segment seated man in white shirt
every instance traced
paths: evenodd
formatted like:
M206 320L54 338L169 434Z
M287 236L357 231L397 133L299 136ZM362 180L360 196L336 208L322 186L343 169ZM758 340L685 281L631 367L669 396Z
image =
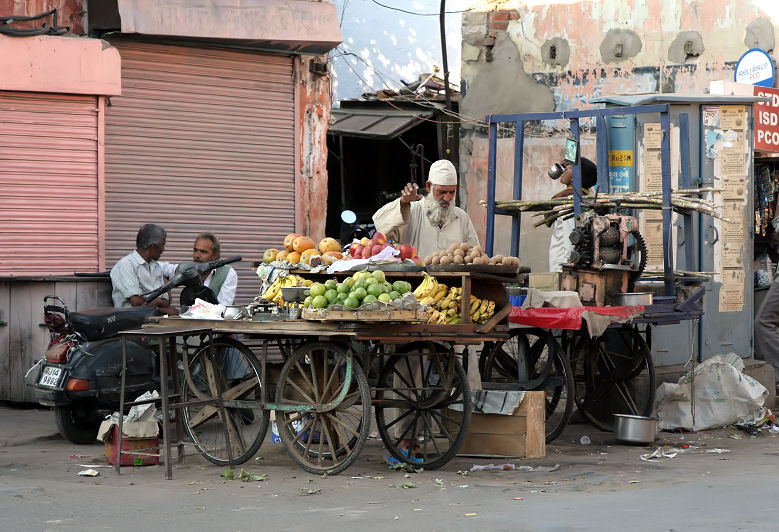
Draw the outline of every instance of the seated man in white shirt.
M228 265L224 265L218 268L202 274L202 283L213 291L220 305L229 306L233 304L238 280L236 271ZM221 250L219 238L210 233L201 233L196 240L193 247L192 260L197 263L204 263L219 259ZM170 278L175 274L178 264L160 263L164 276Z

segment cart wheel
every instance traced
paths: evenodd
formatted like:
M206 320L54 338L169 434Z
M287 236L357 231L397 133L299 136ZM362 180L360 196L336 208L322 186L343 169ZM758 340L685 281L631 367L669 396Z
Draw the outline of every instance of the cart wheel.
M569 422L574 403L574 381L570 363L558 343L549 331L533 329L512 329L510 338L504 342L498 342L490 352L482 352L480 363L483 367L482 380L486 382L515 383L527 385L531 389L545 390L546 432L545 442L549 443L559 436ZM520 376L520 366L523 370Z
M277 402L288 407L303 406L305 410L276 410L278 430L287 453L306 471L316 474L336 474L346 469L356 460L367 438L371 426L370 390L364 372L350 352L338 345L323 343L306 343L290 357L282 368L277 389ZM336 401L346 386L346 396L340 402Z
M434 469L443 466L454 456L461 445L469 427L472 408L472 402L466 375L460 363L450 348L431 342L419 342L400 347L395 355L389 357L380 373L374 401L378 431L389 453L400 461L427 469Z
M598 339L585 339L579 342L575 349L574 369L577 405L584 415L597 427L603 430L612 431L614 425L613 414L625 414L647 416L651 414L653 407L656 387L655 370L650 351L641 333L635 328L628 327L619 329L608 330Z
M217 386L220 387L223 400L232 402L225 409L229 439L234 464L242 464L255 455L264 440L269 424L269 411L262 408L262 389L260 364L248 347L230 338L215 338L212 342L203 344L192 357L185 356L184 360L187 371L182 371L182 401L209 401L210 404L189 405L181 409L185 430L194 443L198 451L209 461L218 465L229 465L230 459L224 423L217 404Z

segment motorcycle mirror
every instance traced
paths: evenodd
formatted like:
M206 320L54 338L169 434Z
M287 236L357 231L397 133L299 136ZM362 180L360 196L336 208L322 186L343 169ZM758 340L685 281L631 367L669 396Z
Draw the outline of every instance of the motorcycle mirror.
M348 224L352 224L356 223L357 218L355 213L353 211L349 210L344 210L341 214L341 219L344 223Z
M198 269L197 264L191 261L187 261L179 264L179 266L176 273L171 281L175 281L177 283L195 276L199 275L200 273Z

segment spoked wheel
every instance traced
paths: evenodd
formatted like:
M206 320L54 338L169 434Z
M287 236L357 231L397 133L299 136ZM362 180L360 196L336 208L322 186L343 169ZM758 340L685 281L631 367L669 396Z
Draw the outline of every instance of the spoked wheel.
M431 342L417 342L399 348L396 354L388 358L380 373L374 400L378 430L384 444L390 454L400 461L429 470L443 466L454 456L461 445L469 427L472 408L472 402L465 372L450 347Z
M230 463L228 449L231 449L233 464L242 464L256 454L266 434L269 422L269 411L261 408L262 396L261 370L258 360L245 345L229 338L215 338L211 344L206 343L191 357L184 357L189 371L184 371L181 388L183 401L204 401L181 409L185 430L201 454L212 463L225 466ZM216 403L220 388L224 406L225 421Z
M614 425L613 414L624 414L646 416L651 414L654 402L656 381L655 370L650 351L642 335L636 328L627 327L618 329L609 329L598 339L584 339L578 343L575 352L576 403L585 416L597 427L603 430L612 431Z
M371 426L370 390L363 370L351 353L337 344L307 343L298 349L287 361L282 369L277 390L277 403L292 409L276 411L278 430L287 453L306 471L316 474L336 474L346 469L356 460L367 438ZM293 409L296 405L306 409Z
M557 342L549 331L537 329L513 329L508 340L496 344L490 352L483 352L480 362L482 368L482 380L486 382L503 383L517 383L525 389L545 390L546 432L546 443L550 442L557 438L566 426L570 418L574 402L574 381L570 363Z

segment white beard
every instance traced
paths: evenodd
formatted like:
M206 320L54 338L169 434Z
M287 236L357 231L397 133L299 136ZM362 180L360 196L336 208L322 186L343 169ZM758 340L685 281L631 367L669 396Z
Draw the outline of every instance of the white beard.
M424 199L424 207L425 213L429 221L436 227L442 227L448 218L450 211L450 207L444 207L436 200L431 191Z

